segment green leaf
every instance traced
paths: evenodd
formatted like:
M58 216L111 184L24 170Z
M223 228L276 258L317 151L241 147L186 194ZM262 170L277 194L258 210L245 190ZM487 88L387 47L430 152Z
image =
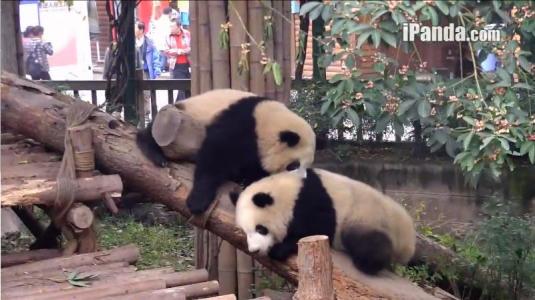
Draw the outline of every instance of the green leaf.
M269 62L265 65L263 73L264 75L270 72L272 68L272 62Z
M375 126L374 130L376 133L380 133L384 131L391 120L391 119L390 115L387 113L385 113L382 117L377 120Z
M453 158L454 156L455 158L455 151L457 147L456 141L450 138L446 143L446 151L449 156Z
M282 83L282 74L280 66L277 62L275 62L272 64L272 68L274 80L276 84L276 85L280 86Z
M534 164L535 164L535 147L531 147L530 151L529 152L529 158L531 163Z
M323 6L322 2L308 2L301 6L300 13L300 15L303 16L308 13L315 9L319 6Z
M329 83L335 83L340 81L346 78L345 77L343 74L337 74L333 76L329 81Z
M345 61L345 64L348 69L351 70L354 68L355 64L354 56L352 55L348 55Z
M383 74L385 70L385 64L383 63L377 63L373 65L373 70L381 74Z
M398 108L397 115L400 116L404 114L415 104L417 100L408 100L401 102Z
M404 127L402 123L398 120L396 118L393 122L393 126L394 128L395 134L401 137L404 133Z
M479 149L481 150L488 146L495 138L494 136L490 136L485 138L484 138L482 142L482 144Z
M389 45L395 48L397 47L397 41L395 35L392 34L384 31L381 34L382 39Z
M370 30L374 29L371 25L367 24L359 23L352 23L347 31L348 34L353 33L357 33L357 34Z
M384 14L388 12L388 10L384 9L379 11L372 17L372 18L370 22L371 23L372 23L379 18Z
M510 75L506 70L502 68L498 68L496 71L497 75L504 81L510 84L511 80L511 76Z
M508 141L506 139L502 138L500 138L501 145L503 149L508 152L510 150L510 146Z
M370 116L374 117L376 116L378 111L378 107L375 104L368 101L364 101L364 106L365 110Z
M450 102L447 106L446 112L446 116L449 117L453 116L455 109L455 104L451 103Z
M447 4L446 1L443 1L439 0L434 2L439 9L444 15L448 15L449 13L449 9Z
M420 102L418 106L418 113L421 118L425 118L429 116L430 115L431 107L430 103L428 101L424 100L420 101Z
M322 105L320 110L320 114L323 115L327 112L331 105L332 101L330 99L325 101L324 101Z
M467 150L474 135L474 133L472 130L468 135L463 142L463 146L465 150Z
M529 62L525 56L519 56L518 59L520 66L527 72L531 72L532 64L533 63Z
M464 115L463 120L466 122L471 125L475 125L475 120L471 117L465 116Z
M529 84L525 83L518 83L512 86L514 88L518 88L530 90L534 90L533 89Z
M323 10L321 15L323 20L326 22L330 20L332 18L333 6L329 5L326 5L323 9Z
M337 34L341 32L344 28L346 24L348 21L345 19L339 19L335 21L331 29L331 33L333 34Z
M444 130L439 129L434 132L433 136L436 140L442 144L444 144L449 140L449 136L447 132Z
M360 118L358 114L355 110L351 109L348 109L347 112L348 117L351 121L355 127L358 127L360 123Z
M357 42L356 48L359 49L362 45L368 39L372 32L370 31L366 32L364 32L359 35Z
M324 6L321 2L320 4L322 5L319 5L312 10L309 14L310 19L313 20L317 19L321 14L323 10Z
M335 127L337 127L341 120L344 115L344 113L340 111L337 115L332 118L332 125Z
M431 17L431 21L433 25L434 26L438 26L439 22L438 14L437 14L436 10L432 7L428 7L429 12Z
M375 48L378 48L380 46L381 36L378 30L374 30L372 33L372 38L374 45Z
M528 141L526 142L525 142L521 145L519 153L521 155L525 155L531 149L529 148L535 147L535 143L533 142Z

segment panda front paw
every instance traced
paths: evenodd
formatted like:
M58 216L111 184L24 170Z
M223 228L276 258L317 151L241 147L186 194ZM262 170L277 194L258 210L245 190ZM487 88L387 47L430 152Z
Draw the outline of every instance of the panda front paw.
M202 195L199 195L193 190L191 194L188 198L186 202L187 206L191 213L195 215L199 215L205 212L209 207L212 202L213 201L210 201L211 198L207 198Z
M280 261L284 261L290 256L297 253L297 245L295 244L284 243L280 243L275 245L269 250L268 256L272 259Z

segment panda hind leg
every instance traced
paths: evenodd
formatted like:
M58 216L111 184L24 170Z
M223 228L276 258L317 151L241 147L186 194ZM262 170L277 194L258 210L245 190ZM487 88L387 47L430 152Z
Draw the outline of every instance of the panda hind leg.
M393 253L393 246L391 240L385 233L378 230L368 228L361 226L351 226L351 227L344 229L341 234L341 240L348 253L351 257L355 266L363 272L371 275L375 275L380 271L390 266L392 261Z

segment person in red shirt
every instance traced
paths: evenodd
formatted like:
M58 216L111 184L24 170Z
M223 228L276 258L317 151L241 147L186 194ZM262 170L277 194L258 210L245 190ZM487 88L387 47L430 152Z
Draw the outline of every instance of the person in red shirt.
M182 28L180 19L174 18L171 21L170 34L166 40L167 48L164 52L168 59L170 73L173 79L191 79L190 69L189 56L191 50L190 45L191 38L190 36L190 32ZM177 101L190 97L191 94L189 90L185 91L179 90L176 100Z

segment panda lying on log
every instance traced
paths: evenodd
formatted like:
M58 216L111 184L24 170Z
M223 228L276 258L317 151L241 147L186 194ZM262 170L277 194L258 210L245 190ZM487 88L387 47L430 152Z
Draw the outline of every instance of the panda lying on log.
M175 104L177 111L168 107L156 117L155 121L144 130L139 131L137 135L137 143L143 153L158 166L165 166L167 159L196 159L193 186L187 200L188 207L192 214L198 215L206 211L215 198L218 187L228 180L247 185L266 176L288 170L298 170L302 172L313 163L316 146L316 137L310 125L303 119L288 109L283 103L258 96L248 92L228 89L219 89L197 95ZM203 135L201 139L180 135L192 128ZM182 114L183 118L176 118L177 114Z
M349 254L357 268L366 273L374 274L390 266L392 262L407 264L415 253L416 234L412 218L402 206L382 193L363 183L338 174L319 169L307 169L305 178L294 172L284 172L267 177L250 185L240 194L231 194L231 200L236 204L236 223L246 233L249 252L267 254L273 259L285 260L290 256L297 253L297 243L300 238L312 235L328 235L333 248L345 251Z

